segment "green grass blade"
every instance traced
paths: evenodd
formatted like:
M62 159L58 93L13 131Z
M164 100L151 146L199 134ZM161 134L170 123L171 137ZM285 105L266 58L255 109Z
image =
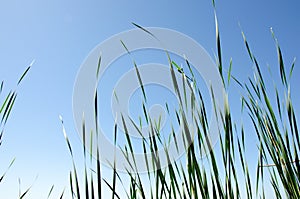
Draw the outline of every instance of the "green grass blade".
M49 199L51 194L52 194L54 187L54 185L52 185L48 194L47 199Z
M18 85L19 85L25 76L28 72L32 66L34 64L35 60L33 60L30 65L29 65L25 71L21 76L17 84Z

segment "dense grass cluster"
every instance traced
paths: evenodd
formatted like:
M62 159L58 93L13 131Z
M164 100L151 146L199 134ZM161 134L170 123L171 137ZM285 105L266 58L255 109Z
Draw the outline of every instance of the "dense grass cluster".
M224 88L228 88L230 81L236 83L243 94L240 105L243 113L249 117L254 131L248 132L244 129L243 124L239 126L233 121L231 107L228 101L228 93L224 93L224 107L216 106L213 88L210 92L214 112L220 119L218 136L219 151L213 150L209 136L210 132L206 107L200 90L194 77L192 68L186 59L186 64L190 70L191 77L187 75L171 58L167 52L173 85L179 100L179 107L175 111L178 125L182 126L181 137L185 143L190 143L183 159L176 161L171 160L168 153L168 142L160 136L160 125L152 119L145 108L145 104L142 104L150 135L158 135L142 139L142 148L145 153L151 153L153 158L144 160L147 166L151 165L156 170L139 175L134 155L134 147L122 115L122 123L127 142L121 149L130 166L126 175L129 179L130 184L123 184L124 180L117 170L115 162L111 164L112 172L112 182L102 178L99 145L96 146L96 152L94 152L93 139L98 140L98 129L90 134L91 140L86 140L88 131L85 127L85 120L82 124L83 146L85 165L83 183L79 182L79 175L75 164L73 151L61 118L64 134L73 162L73 170L69 173L70 187L72 198L103 198L102 187L107 185L111 191L111 198L125 198L117 192L116 186L123 186L127 198L133 199L138 198L178 198L182 199L191 198L268 198L269 193L265 193L265 185L270 183L277 198L292 198L296 199L300 197L300 164L299 159L300 141L296 116L291 96L290 78L293 72L294 62L290 68L285 66L279 44L273 32L271 32L277 46L281 85L274 86L274 90L267 89L261 68L243 32L244 43L254 68L254 77L245 82L241 82L231 74L232 64L226 70L223 65L221 43L216 16L217 64ZM257 165L252 165L256 170L256 176L250 175L248 162L245 153L246 149L245 138L245 132L254 134L257 138ZM4 127L17 96L15 91L10 91L2 104L0 111L1 120L0 145ZM146 101L147 97L137 65L133 63ZM97 125L99 110L96 91L95 96L95 121ZM186 118L191 112L195 129L191 130ZM159 165L162 158L169 160L170 164L164 168ZM117 141L118 125L114 125L114 145ZM162 147L165 151L165 157L160 157L156 151ZM141 135L142 126L131 120L134 125ZM27 193L29 189L20 194L19 198L23 198ZM144 28L134 24L143 31L154 36ZM192 94L190 98L185 97L188 89ZM178 72L182 74L180 80L174 76ZM19 84L30 67L29 66L20 79ZM179 86L184 87L184 93L180 92ZM101 56L97 68L101 67ZM276 103L271 102L275 95ZM0 178L0 184L4 177L5 173ZM52 186L47 197L51 196ZM0 89L0 95L3 87L2 81ZM192 136L196 139L191 143ZM64 191L60 197L64 197ZM176 132L172 131L171 136ZM85 148L89 144L90 148ZM95 158L91 154L96 154Z
M228 93L224 93L225 103L224 107L219 107L215 105L214 90L210 90L213 103L214 114L219 114L221 121L219 121L219 140L220 154L213 150L209 136L209 127L206 107L203 100L201 91L198 87L188 60L186 62L192 77L187 76L183 70L172 60L167 51L173 85L179 100L179 109L175 110L178 124L183 127L182 138L187 143L195 136L195 140L188 148L185 159L173 162L170 158L168 152L168 143L160 135L160 126L150 117L143 104L144 116L149 127L149 135L158 135L143 139L142 146L145 153L151 153L153 157L149 160L145 157L145 164L153 166L156 170L152 172L146 172L148 181L139 173L134 155L133 141L128 132L125 121L122 116L127 143L125 147L121 149L129 164L127 175L131 183L128 187L123 185L124 180L118 173L115 163L111 164L112 172L112 182L101 178L100 158L98 145L95 159L91 156L89 165L96 165L96 169L92 169L89 175L87 165L84 172L84 190L80 190L76 168L74 163L74 169L70 174L70 186L73 198L102 198L101 187L103 183L110 188L112 198L125 198L116 191L117 184L123 186L128 198L178 198L182 199L189 198L268 198L270 194L265 192L265 185L270 183L277 198L300 198L300 167L298 154L300 147L298 127L295 112L291 98L290 79L292 75L294 64L289 68L289 72L286 72L287 68L284 64L280 47L272 30L270 30L275 41L278 53L278 62L281 81L281 85L274 86L274 90L267 89L260 65L252 52L243 32L244 43L250 59L253 64L254 77L243 83L231 75L231 65L225 70L222 63L222 52L217 19L216 20L217 63L224 88L228 88L230 80L236 83L244 94L240 104L243 114L249 116L254 131L246 131L257 137L257 154L256 175L250 175L249 168L245 154L245 130L243 125L239 126L232 120L231 109L228 99ZM187 111L191 111L196 131L196 135L187 123ZM146 96L137 65L133 63L146 101ZM168 159L170 163L167 167L161 169L160 162L162 158ZM83 120L82 130L84 145L87 144L85 124ZM98 122L97 92L95 98L95 121ZM157 152L160 146L165 149L165 157L160 157ZM115 123L114 139L116 145L118 127ZM186 98L186 92L189 88L192 94L190 99ZM182 77L179 81L175 76L176 72L182 73ZM134 24L143 31L155 37L154 35L138 25ZM131 120L142 136L141 127ZM85 160L88 161L86 155L90 152L84 147ZM179 85L184 86L184 93L179 92ZM73 157L71 146L66 136L70 152ZM271 102L275 95L276 103ZM102 65L99 58L99 68ZM191 102L187 108L187 101ZM94 137L99 136L97 131ZM207 155L204 159L198 158ZM284 89L279 90L277 86ZM242 172L238 172L241 167Z

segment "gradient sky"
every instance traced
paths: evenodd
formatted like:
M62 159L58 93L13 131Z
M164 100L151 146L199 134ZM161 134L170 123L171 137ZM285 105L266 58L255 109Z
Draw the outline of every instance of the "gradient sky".
M16 198L18 194L18 178L21 178L21 187L23 191L35 181L28 198L46 198L51 185L55 185L53 198L57 197L62 190L68 185L68 175L71 168L71 159L62 132L58 116L63 115L64 123L76 155L76 161L80 163L81 157L81 142L75 129L72 112L72 95L75 78L80 66L88 54L95 46L111 36L120 32L134 28L131 22L137 23L145 27L161 27L173 29L189 36L203 46L212 57L216 54L214 14L211 0L189 1L140 1L136 0L128 1L62 1L56 0L44 2L31 0L27 1L12 0L0 3L0 80L5 80L5 91L13 90L19 77L31 61L35 60L34 65L18 89L18 98L6 127L2 145L0 149L0 173L4 172L10 161L16 156L15 163L8 173L0 187L0 198ZM300 3L295 0L280 1L276 0L260 0L246 1L230 0L216 2L223 49L224 63L229 63L231 56L233 60L233 74L243 81L252 74L251 69L252 65L246 51L241 34L241 28L245 33L252 49L267 74L267 65L269 65L274 76L278 77L277 58L275 44L270 32L270 27L272 27L280 43L286 65L290 66L295 56L300 58L300 12ZM299 96L296 86L299 82L300 70L297 63L293 75L295 109L300 111ZM238 93L228 99L233 103L239 100ZM106 168L104 177L109 178L111 172ZM248 153L249 159L256 159L256 154ZM249 145L256 143L249 135ZM275 83L280 79L274 78Z

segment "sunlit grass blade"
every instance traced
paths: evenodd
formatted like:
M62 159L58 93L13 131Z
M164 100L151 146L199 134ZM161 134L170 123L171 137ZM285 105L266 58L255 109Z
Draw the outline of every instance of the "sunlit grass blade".
M230 61L228 73L227 78L227 86L229 86L231 77L232 65L232 59L231 57Z
M218 63L217 63L218 65L219 73L221 77L223 85L225 85L224 82L223 72L222 57L221 43L220 36L219 28L216 12L215 13L215 24L216 34L217 50L217 55Z
M295 60L293 60L291 68L289 74L289 79L291 79L295 65L296 61L296 58L293 59ZM1 93L1 92L0 91L0 93Z
M285 68L282 55L281 49L278 42L277 37L276 39L275 34L272 28L270 29L273 37L276 43L277 50L278 56L278 61L279 65L280 73L281 80L283 85L287 86L287 80L286 75Z
M245 45L249 56L252 62L253 62L253 55L250 48L247 40L245 35L243 31L241 32L244 42Z

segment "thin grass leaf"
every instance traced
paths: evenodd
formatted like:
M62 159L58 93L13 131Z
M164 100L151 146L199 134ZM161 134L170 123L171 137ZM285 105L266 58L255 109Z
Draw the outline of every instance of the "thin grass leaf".
M102 194L101 181L102 183L101 178L101 171L100 160L100 156L98 144L97 145L96 159L97 169L97 194L99 199L103 198L102 197Z
M48 194L47 199L49 199L51 194L52 194L54 187L54 185L52 185Z
M142 92L145 102L147 101L146 95L144 87L141 76L138 69L136 62L132 59L135 69L137 77L138 77L139 84L141 88ZM121 43L126 50L129 55L131 56L131 54L129 50L125 44L122 40L121 41L120 39Z
M216 8L215 0L212 0L213 7Z
M99 199L103 198L102 197L102 183L101 178L102 180L101 173L100 156L100 152L98 143L99 139L98 122L98 93L96 88L94 99L94 115L96 131L96 139L97 143L96 148L96 166L97 184L97 195Z
M72 199L73 199L75 194L73 187L73 180L72 173L70 170L69 177L70 188Z
M0 184L4 178L6 175L6 174L11 167L14 163L15 161L15 157L11 162L8 167L4 173L4 175L3 173L1 177L0 178Z
M64 195L65 191L65 189L64 189L61 194L59 198L62 199Z
M89 186L87 174L87 168L86 161L87 163L86 152L87 154L86 149L86 135L85 118L83 113L82 126L82 132L83 142L82 147L83 145L84 161L84 177L85 193L85 198L88 199L89 199Z
M176 62L172 61L172 63L176 68L179 73L183 73L183 68L179 66L178 66Z
M75 183L76 195L78 199L80 199L80 195L79 184L77 172L75 165L73 153L71 145L66 133L66 131L64 125L62 116L59 116L59 118L61 122L62 126L62 130L66 141L68 146L69 151L72 159L73 169L74 173ZM70 181L72 181L71 179L73 178L70 178Z
M119 199L120 199L119 195L115 192L114 188L106 181L108 180L103 179L103 180L108 187L110 188L113 193L114 197L115 196Z
M98 62L96 74L96 78L98 79L99 75L99 73L101 65L102 56L100 52L100 55L98 59Z
M270 30L274 39L276 43L277 50L278 56L279 67L280 71L280 75L283 85L287 86L287 80L285 70L285 68L282 55L281 49L279 45L278 41L272 28Z
M294 68L296 60L296 58L293 59L295 60L293 60L291 68L289 74L289 79L291 79ZM0 91L0 93L1 93L1 92Z
M245 35L243 31L241 32L244 42L245 45L249 56L252 62L253 62L253 55L251 51L247 40Z
M139 25L133 22L132 23L133 25L140 29L149 34L153 37L158 40L156 36L152 33L146 29Z
M225 85L224 82L223 71L222 58L222 54L221 45L220 36L218 22L216 12L215 13L215 23L216 35L217 49L217 53L218 65L219 73L221 77L223 85Z
M0 87L0 94L1 94L3 89L4 83L4 81L2 81Z
M0 109L0 112L1 114L5 107L5 109L9 106L7 105L8 101L10 101L12 99L12 95L15 94L10 91L8 95L6 97Z
M30 65L29 65L25 71L21 76L17 84L18 85L19 85L25 76L28 72L32 66L34 64L35 60L33 60Z
M227 86L229 86L231 76L232 66L232 59L231 57L230 62L228 73L227 82Z
M31 189L36 180L37 180L38 176L37 175L34 181L26 190L26 192L25 190L22 194L21 192L21 188L19 191L19 199L23 199L28 193ZM21 183L20 180L19 178L19 180L19 187Z
M10 116L11 111L16 99L17 95L18 94L14 92L12 96L10 97L12 97L11 100L9 100L8 104L4 112L3 117L0 123L2 123L4 120L4 124L6 124L7 121L9 116Z
M67 135L66 132L64 125L62 116L60 115L59 114L59 118L61 122L63 134L68 146L69 151L72 157L73 157L73 153L71 145Z
M117 138L117 118L115 119L114 132L114 155L113 170L113 183L112 190L113 194L112 195L112 199L116 198L115 197L116 187L116 173L117 175L116 166L116 152L115 150Z

